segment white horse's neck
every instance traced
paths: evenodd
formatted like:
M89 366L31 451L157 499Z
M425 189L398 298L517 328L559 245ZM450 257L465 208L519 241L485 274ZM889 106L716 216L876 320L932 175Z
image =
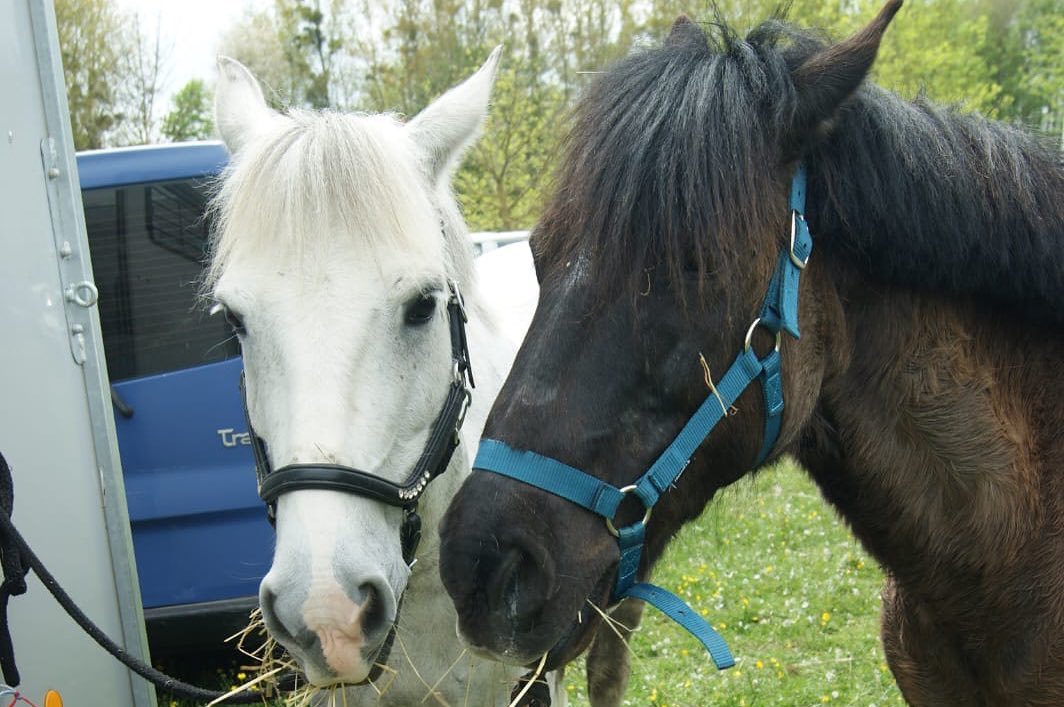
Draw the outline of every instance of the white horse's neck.
M411 576L401 619L399 636L417 635L429 626L443 626L449 635L455 631L456 619L452 602L441 587L438 571L439 541L437 531L440 520L451 498L471 471L472 460L489 410L511 365L518 346L536 306L538 288L527 243L517 243L477 259L476 282L466 282L468 321L467 332L476 383L473 400L462 430L462 440L445 474L433 481L420 504L424 533L415 568ZM523 671L475 657L456 642L440 642L438 650L431 655L417 654L417 670L424 676L439 676L449 672L451 678L469 685L470 705L506 705L507 689ZM393 692L385 693L379 704L398 705L419 704L426 695L426 688L419 680L402 679L395 682ZM395 646L390 664L409 678L413 668L405 656L412 651L407 644ZM554 689L553 705L563 707L566 702L564 690Z

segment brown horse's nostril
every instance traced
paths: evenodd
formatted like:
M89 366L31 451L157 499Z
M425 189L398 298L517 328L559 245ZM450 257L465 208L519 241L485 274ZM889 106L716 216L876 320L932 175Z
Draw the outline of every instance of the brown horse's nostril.
M486 593L490 610L507 618L512 624L524 624L540 612L547 600L551 587L551 569L542 559L544 554L516 544L502 552L497 566L489 579Z

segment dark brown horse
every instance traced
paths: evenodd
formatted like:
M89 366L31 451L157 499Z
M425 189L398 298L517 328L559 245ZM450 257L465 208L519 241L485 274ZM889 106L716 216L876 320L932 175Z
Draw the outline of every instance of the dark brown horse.
M1060 153L1019 129L892 95L864 82L884 32L901 3L893 0L867 28L835 46L771 20L743 39L722 27L714 40L694 23L679 21L664 46L630 56L599 77L580 103L556 191L532 237L542 291L534 321L486 426L485 436L564 462L621 488L640 476L707 396L699 354L720 374L740 350L790 230L787 187L799 162L808 170L808 220L815 246L800 285L801 338L782 337L784 407L781 432L767 459L794 454L888 574L881 629L887 660L907 700L914 705L1064 705L1064 385L1064 173ZM458 610L460 632L472 645L502 661L561 665L588 647L596 620L585 604L607 605L618 566L618 548L600 517L554 494L498 474L478 471L467 480L442 523L442 576ZM680 526L700 513L716 491L751 471L762 445L764 402L756 383L736 400L736 411L711 433L649 519L641 573L646 574ZM625 503L616 522L636 522L643 508ZM755 349L772 349L763 331L754 337Z

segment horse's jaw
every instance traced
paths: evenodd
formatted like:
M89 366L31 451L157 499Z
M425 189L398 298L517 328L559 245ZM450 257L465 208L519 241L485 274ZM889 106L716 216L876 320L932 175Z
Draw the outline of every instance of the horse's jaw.
M577 611L568 624L562 623L554 642L546 649L530 649L519 646L515 634L511 634L510 640L504 644L491 648L480 645L463 630L461 620L456 621L455 631L470 653L484 659L537 672L554 671L565 666L579 657L588 649L599 628L601 622L611 608L607 603L616 574L615 567L611 567L594 586L584 602L583 608Z
M537 672L544 672L558 670L579 657L585 652L595 636L602 617L606 612L605 597L609 597L609 589L613 584L615 571L604 574L584 603L584 608L578 611L566 625L563 621L558 637L546 650L518 645L516 634L511 634L509 640L490 646L481 645L469 632L464 631L461 619L455 622L455 632L471 654L492 661Z

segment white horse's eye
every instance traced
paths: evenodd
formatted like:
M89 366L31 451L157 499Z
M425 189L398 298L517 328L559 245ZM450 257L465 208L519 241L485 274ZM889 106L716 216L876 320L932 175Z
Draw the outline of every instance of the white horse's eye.
M226 323L233 328L233 332L238 336L242 336L247 333L247 329L244 328L244 317L238 314L224 305L221 305L221 315L226 318Z
M404 319L407 325L417 326L425 324L433 318L436 308L436 298L431 294L420 294L405 305Z

